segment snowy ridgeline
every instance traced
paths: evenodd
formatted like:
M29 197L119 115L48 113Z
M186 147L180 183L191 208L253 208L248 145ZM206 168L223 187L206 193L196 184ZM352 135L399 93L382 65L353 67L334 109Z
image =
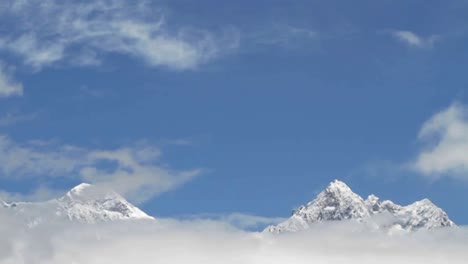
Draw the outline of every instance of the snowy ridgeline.
M364 224L372 230L381 230L394 232L403 231L427 230L442 227L456 226L448 217L445 212L426 199L419 201L407 206L401 206L387 200L381 201L378 197L371 195L365 200L355 193L343 182L335 180L312 201L294 211L291 217L286 221L275 226L268 226L264 232L274 233L293 232L309 229L316 223L331 221L346 220ZM6 213L29 227L33 227L45 223L52 223L65 220L83 223L98 223L116 221L154 220L154 218L148 215L130 203L114 191L102 189L89 184L80 184L60 198L40 203L3 203L2 213Z
M86 223L96 223L120 220L153 220L154 218L148 215L130 203L117 193L111 190L105 190L92 185L83 183L75 187L68 192L61 198L38 203L29 203L23 202L6 204L8 203L2 203L6 213L13 214L15 218L31 227L43 223L50 223L56 221L68 220Z
M291 232L295 232L311 228L314 223L329 221L335 221L346 220L358 222L365 224L371 229L382 230L391 232L406 231L426 230L443 227L451 227L456 225L449 218L445 212L427 199L421 200L407 206L398 205L388 200L381 201L377 196L371 195L365 200L354 192L343 182L335 180L312 201L294 211L289 219L275 226L270 226L266 228L264 232L276 233Z

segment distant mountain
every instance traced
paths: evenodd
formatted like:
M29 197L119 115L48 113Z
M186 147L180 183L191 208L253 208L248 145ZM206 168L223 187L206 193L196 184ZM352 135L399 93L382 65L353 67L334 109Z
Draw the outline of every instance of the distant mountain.
M3 209L7 210L6 213L11 213L18 219L25 222L28 226L34 226L42 223L46 223L65 219L85 223L94 223L124 220L150 220L155 219L148 215L135 206L130 203L114 191L99 188L93 185L82 183L69 191L62 198L36 203L19 202L17 203L3 203Z
M296 232L310 228L315 223L329 221L335 221L350 220L369 224L377 229L412 231L423 229L430 229L455 226L446 213L440 208L435 205L428 199L424 199L407 206L398 205L388 200L381 201L377 196L371 195L365 200L354 192L342 181L335 180L312 201L294 211L289 219L275 226L270 226L266 228L264 232L278 233L289 232Z

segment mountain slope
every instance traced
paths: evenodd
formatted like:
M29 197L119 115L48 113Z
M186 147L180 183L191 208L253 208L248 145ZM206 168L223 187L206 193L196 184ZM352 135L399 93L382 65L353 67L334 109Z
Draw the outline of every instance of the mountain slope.
M294 232L310 228L312 224L319 222L330 221L351 220L359 222L364 222L373 224L378 229L400 229L410 231L421 229L431 229L435 228L455 226L444 211L427 199L419 201L407 206L401 206L387 200L381 201L376 195L371 195L365 200L354 192L343 182L335 180L312 201L294 211L291 217L282 223L275 226L270 226L265 229L265 232L277 233L288 232ZM375 221L379 218L385 217L387 221Z
M62 197L57 199L36 203L26 203L22 202L7 204L5 202L3 207L7 213L13 214L20 220L25 221L26 225L33 226L45 222L65 220L75 221L85 223L94 223L123 220L150 220L154 219L127 201L120 195L110 190L102 189L92 185L83 183L73 188Z

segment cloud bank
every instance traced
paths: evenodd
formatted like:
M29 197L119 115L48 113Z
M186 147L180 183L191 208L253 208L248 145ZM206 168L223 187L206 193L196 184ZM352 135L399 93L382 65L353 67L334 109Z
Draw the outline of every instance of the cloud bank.
M468 232L464 229L448 229L430 233L418 233L402 236L391 236L363 231L349 231L349 224L337 224L323 225L308 232L275 236L240 230L221 222L203 220L181 221L166 219L159 220L154 223L114 223L102 225L78 225L67 223L45 226L33 229L25 229L15 223L12 219L2 214L0 229L2 237L0 252L0 263L49 263L101 264L110 263L165 263L169 264L188 263L262 264L307 263L346 263L350 264L383 263L423 264L439 263L465 263L467 255L466 248L468 241Z

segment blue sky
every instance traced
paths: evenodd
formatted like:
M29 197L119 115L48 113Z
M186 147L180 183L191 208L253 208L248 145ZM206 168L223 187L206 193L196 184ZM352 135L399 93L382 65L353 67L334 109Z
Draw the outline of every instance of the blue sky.
M10 1L0 4L0 131L0 181L5 199L39 200L57 196L83 180L115 188L152 215L178 217L194 214L223 214L239 212L269 217L286 217L293 208L310 200L334 178L342 179L362 197L374 193L382 198L405 204L427 197L445 210L458 224L467 224L468 158L467 80L465 72L468 59L467 1L325 1L232 1L221 4L217 1L126 1L122 0L82 1Z

